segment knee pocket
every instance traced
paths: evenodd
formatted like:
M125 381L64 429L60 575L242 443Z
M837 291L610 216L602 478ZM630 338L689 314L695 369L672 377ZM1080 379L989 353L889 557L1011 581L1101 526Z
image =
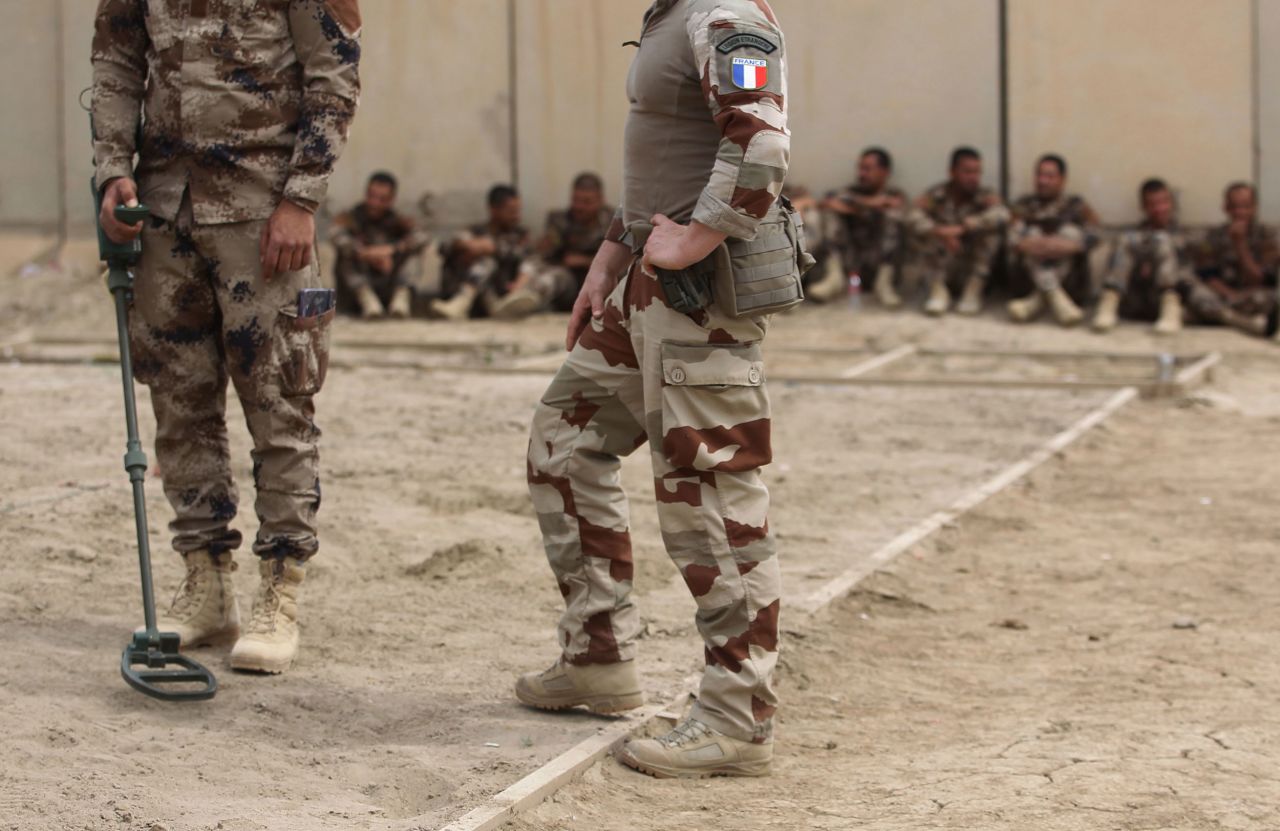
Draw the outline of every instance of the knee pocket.
M314 395L320 391L327 375L329 360L331 324L335 313L333 309L312 317L299 318L295 305L280 309L273 328L272 339L273 363L278 374L281 392L285 396L303 396Z
M760 343L721 345L663 343L661 347L662 371L662 452L667 461L677 468L706 471L741 472L755 469L771 462L771 431L769 402L765 386L764 364Z

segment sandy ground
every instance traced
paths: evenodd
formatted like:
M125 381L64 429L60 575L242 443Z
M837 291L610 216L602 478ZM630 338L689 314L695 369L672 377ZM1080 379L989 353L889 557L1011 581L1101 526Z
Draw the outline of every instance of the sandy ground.
M341 324L336 368L320 400L326 478L322 552L309 572L304 601L304 652L295 670L277 679L232 674L219 650L198 652L223 683L214 702L179 707L148 701L118 679L118 656L139 616L117 369L113 366L0 364L0 622L7 636L0 686L0 828L155 829L436 828L601 728L599 719L526 712L508 694L513 675L551 661L559 600L546 569L522 479L526 424L547 373L487 374L370 367L380 357L445 366L518 360L546 367L564 322L550 317L521 325ZM629 777L608 762L525 822L528 828L832 827L952 824L939 827L1031 827L1071 809L1069 798L1119 811L1163 776L1160 761L1192 726L1248 753L1249 772L1264 772L1266 725L1218 668L1251 680L1250 695L1270 695L1260 622L1274 627L1265 557L1275 548L1259 522L1269 490L1265 451L1280 440L1280 384L1271 368L1275 347L1215 331L1190 331L1169 343L1130 327L1107 339L1041 326L1014 328L992 317L937 326L917 316L810 309L777 321L774 347L1045 349L1230 354L1215 386L1182 400L1142 403L1080 451L875 580L873 587L788 639L780 777L766 788L730 783L684 786ZM776 463L769 471L791 602L1064 428L1106 398L1102 391L896 388L777 383L772 389L778 421ZM690 600L660 547L644 458L624 466L633 498L647 691L668 696L697 661ZM1 342L68 337L110 344L111 307L91 267L3 279L17 286L21 308L5 311ZM1203 740L1185 765L1205 793L1240 786L1197 810L1234 828L1214 805L1248 801L1241 759L1213 768ZM165 544L166 505L155 480L148 487L159 593L164 600L181 573ZM838 371L867 355L807 357L776 348L776 371ZM1021 366L941 366L949 372L1071 375L1094 370L1024 360ZM30 240L0 241L1 274L39 247ZM247 437L237 421L232 438L238 476L248 485ZM1035 772L1067 764L1054 778L1079 785L1035 794ZM1170 630L1177 615L1195 616L1199 630ZM1203 457L1152 449L1178 450L1209 441ZM69 354L94 355L105 346L70 346ZM1089 829L1125 819L1097 813ZM241 528L255 530L246 494ZM1005 619L1026 622L1027 630L990 626Z

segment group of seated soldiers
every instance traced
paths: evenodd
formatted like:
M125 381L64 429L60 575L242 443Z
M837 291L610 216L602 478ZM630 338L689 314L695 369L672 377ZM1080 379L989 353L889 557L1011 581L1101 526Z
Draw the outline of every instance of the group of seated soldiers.
M1047 311L1064 327L1085 321L1083 306L1097 299L1091 325L1099 332L1110 331L1120 319L1153 322L1156 333L1177 333L1185 322L1227 325L1260 337L1275 334L1278 314L1276 284L1280 245L1275 229L1258 222L1256 189L1246 182L1229 185L1223 197L1227 223L1200 234L1187 234L1178 226L1174 194L1164 180L1147 179L1138 192L1143 221L1130 230L1108 235L1085 198L1067 191L1067 162L1050 153L1036 162L1034 191L1007 207L996 192L982 185L983 161L977 150L962 146L951 154L949 177L913 201L892 183L893 158L883 148L867 148L858 159L856 183L818 200L798 188L790 195L806 217L810 245L820 264L805 277L810 300L830 303L855 285L866 287L886 309L903 306L907 272L914 271L925 294L925 314L980 314L993 273L999 273L1017 297L1006 304L1011 320L1028 323ZM496 184L487 195L488 220L435 242L441 265L435 295L424 307L429 316L450 321L480 316L514 320L542 311L569 311L612 221L614 209L605 203L603 182L595 173L581 173L573 182L569 207L549 213L543 234L536 238L523 226L521 197L514 187ZM394 207L397 185L390 173L370 177L364 202L335 219L330 239L337 250L336 280L349 308L366 318L408 317L414 308L409 264L433 244L429 235Z
M603 182L596 174L582 173L574 179L569 207L549 213L542 237L535 238L522 223L522 203L518 190L508 185L494 185L487 194L487 220L436 241L440 262L438 289L425 308L429 317L450 320L483 317L518 319L542 311L570 312L594 257L604 240L615 211L605 204ZM410 262L434 243L411 219L393 209L397 188L395 177L381 171L370 178L363 203L336 218L329 238L337 252L336 281L345 306L367 319L410 316L414 307Z
M1043 155L1035 166L1035 190L1007 207L995 192L982 186L982 158L976 150L964 146L952 152L949 178L912 202L892 184L892 158L881 148L869 148L859 157L856 184L820 200L801 192L793 198L807 213L810 242L823 267L810 273L807 288L810 298L824 303L842 295L852 282L868 287L883 307L901 307L903 274L914 267L926 294L924 313L937 317L949 312L978 315L995 267L1002 266L1004 280L1017 296L1006 305L1011 320L1029 323L1047 310L1064 327L1085 321L1084 304L1098 298L1091 325L1099 332L1111 331L1120 319L1152 322L1162 335L1179 331L1185 322L1226 325L1257 336L1272 336L1277 328L1276 280L1280 246L1275 230L1257 221L1257 190L1247 182L1230 184L1223 197L1227 223L1196 235L1179 228L1173 191L1163 180L1151 179L1141 184L1139 198L1143 219L1136 227L1114 235L1104 233L1097 215L1084 198L1067 191L1067 162L1058 155ZM1091 274L1090 263L1106 263L1100 275Z

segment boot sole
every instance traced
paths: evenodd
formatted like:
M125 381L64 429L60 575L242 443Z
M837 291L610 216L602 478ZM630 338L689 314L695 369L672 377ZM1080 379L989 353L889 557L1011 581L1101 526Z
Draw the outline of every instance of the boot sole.
M599 696L587 697L570 700L540 698L517 686L515 693L518 700L527 706L546 711L560 711L585 706L589 712L599 715L615 715L639 708L644 704L644 693L638 693L614 696Z
M233 670L244 672L249 672L265 674L282 674L292 667L293 659L278 661L251 660L241 658L241 659L231 659L230 664Z
M756 762L745 762L704 769L684 769L670 768L643 763L633 757L625 749L616 753L616 758L623 764L633 769L659 779L702 779L733 776L740 777L763 777L771 774L771 760Z

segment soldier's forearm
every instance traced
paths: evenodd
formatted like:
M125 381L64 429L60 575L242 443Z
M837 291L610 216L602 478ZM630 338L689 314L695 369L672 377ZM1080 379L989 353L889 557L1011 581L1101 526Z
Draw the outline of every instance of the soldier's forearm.
M630 247L618 242L606 240L594 258L590 267L591 271L599 271L615 279L620 278L633 261L634 255Z

